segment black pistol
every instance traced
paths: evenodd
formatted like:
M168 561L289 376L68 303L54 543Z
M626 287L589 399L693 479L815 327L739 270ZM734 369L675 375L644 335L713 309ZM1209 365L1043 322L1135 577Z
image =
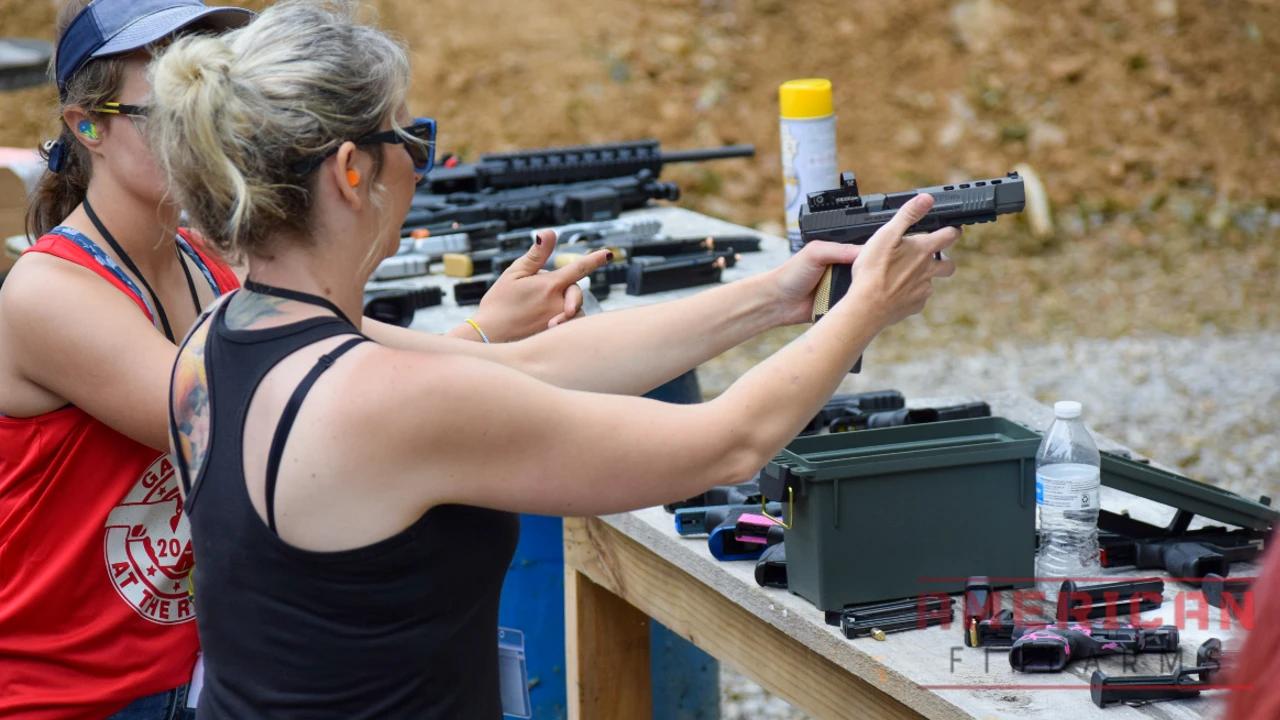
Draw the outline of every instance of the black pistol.
M943 227L968 225L995 221L999 215L1023 211L1025 203L1023 179L1014 171L1004 177L923 188L896 193L860 195L854 172L843 172L839 188L810 193L800 211L799 222L803 243L818 240L864 245L878 229L887 223L904 204L918 194L927 193L935 198L934 206L924 218L909 229L907 233L928 233ZM847 292L852 280L852 265L832 265L826 271L815 296L812 320L817 321ZM860 358L850 372L859 372L861 364Z

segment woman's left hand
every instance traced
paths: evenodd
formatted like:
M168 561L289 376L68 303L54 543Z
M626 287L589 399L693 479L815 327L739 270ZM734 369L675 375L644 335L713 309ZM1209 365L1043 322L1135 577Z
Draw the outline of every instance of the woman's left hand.
M474 317L492 341L513 341L525 338L574 318L581 308L583 297L577 282L609 262L608 250L594 251L557 270L544 272L543 268L556 246L556 233L550 229L538 232L528 252L509 266L484 296Z
M783 324L794 324L805 323L811 320L815 291L828 266L835 264L850 264L855 261L862 248L857 245L819 241L814 241L806 244L802 249L774 271L780 314Z

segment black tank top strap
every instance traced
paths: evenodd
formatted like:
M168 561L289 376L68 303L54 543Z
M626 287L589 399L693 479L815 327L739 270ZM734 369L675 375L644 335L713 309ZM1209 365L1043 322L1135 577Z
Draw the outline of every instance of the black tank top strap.
M275 517L275 493L280 463L287 440L302 404L315 382L344 354L356 346L366 341L365 337L357 337L344 342L333 350L321 356L292 393L279 420L270 446L265 477L265 500L268 525L272 532L278 534Z
M323 297L290 289L263 284L247 278L243 285L244 289L254 292L322 307L329 310L352 326L357 327L346 314L331 301Z
M278 364L298 350L333 337L360 333L345 318L328 315L308 318L283 325L257 329L235 329L228 326L226 315L234 299L232 293L209 314L211 326L205 349L206 384L210 399L210 444L206 452L214 455L212 435L224 438L235 437L243 425L245 414L261 380ZM194 514L198 499L205 485L203 480L211 464L204 462L197 473L188 472L186 510ZM323 307L328 302L316 297L319 302L311 302ZM242 439L235 439L234 443L237 448L242 446ZM233 363L222 359L233 356L237 359ZM280 289L267 287L275 294Z

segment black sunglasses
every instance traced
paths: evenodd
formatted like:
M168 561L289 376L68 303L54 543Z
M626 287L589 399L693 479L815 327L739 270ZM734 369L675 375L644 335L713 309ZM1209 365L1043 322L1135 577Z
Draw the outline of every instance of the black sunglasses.
M352 141L357 145L389 144L402 145L413 161L415 174L419 176L418 182L420 186L434 165L436 129L436 120L429 118L415 118L414 122L398 131L394 130L383 131L366 135ZM318 168L327 158L335 154L340 146L336 146L323 154L294 164L292 168L298 175L306 175ZM404 135L408 135L412 140L407 139Z

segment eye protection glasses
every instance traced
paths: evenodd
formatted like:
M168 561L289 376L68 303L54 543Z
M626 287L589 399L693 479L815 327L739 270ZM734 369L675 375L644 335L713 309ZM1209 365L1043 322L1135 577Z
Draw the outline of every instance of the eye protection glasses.
M425 181L427 175L434 166L436 127L436 120L429 118L415 118L411 124L399 130L390 130L373 133L358 138L353 141L357 146L380 144L402 145L412 160L419 185ZM300 175L305 175L315 170L329 157L337 153L338 147L335 147L324 154L295 164L292 169Z
M93 109L93 111L102 114L109 114L124 115L134 117L146 118L150 109L146 106L127 104L116 102L107 102L100 106Z
M100 106L93 108L93 112L105 115L115 115L128 117L132 120L136 129L145 135L146 121L149 111L147 106L127 104L113 101L104 103Z

